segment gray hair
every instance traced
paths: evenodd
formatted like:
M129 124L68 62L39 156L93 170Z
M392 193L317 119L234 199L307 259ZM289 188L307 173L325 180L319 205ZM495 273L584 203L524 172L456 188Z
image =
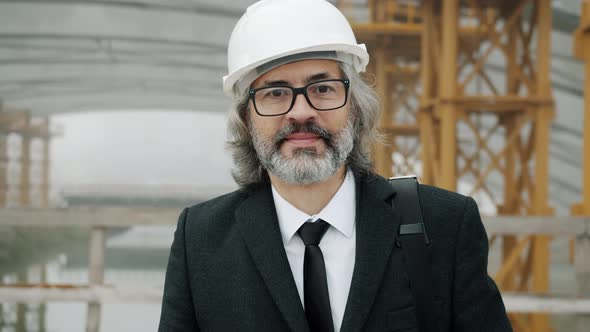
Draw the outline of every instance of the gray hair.
M348 63L338 62L343 75L350 80L350 116L352 121L354 134L354 145L345 163L352 171L356 177L362 177L372 172L373 166L371 159L371 149L373 144L382 142L381 136L378 131L377 126L381 110L378 96L373 88L367 84L361 76ZM227 147L231 153L234 164L232 171L232 177L241 188L245 189L269 182L268 174L261 164L255 149L247 120L248 113L249 95L248 89L239 90L235 87L233 104L228 121L228 136Z

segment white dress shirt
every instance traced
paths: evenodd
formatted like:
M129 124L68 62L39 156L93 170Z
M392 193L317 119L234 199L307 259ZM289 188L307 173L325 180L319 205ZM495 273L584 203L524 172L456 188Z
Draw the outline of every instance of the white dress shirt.
M299 210L287 201L272 186L272 192L283 242L294 279L302 304L304 303L303 269L305 246L300 237L296 234L298 229L308 220L315 221L320 218L330 224L319 245L324 257L330 303L334 327L334 331L340 331L345 308L350 288L355 259L356 241L355 216L356 212L355 181L352 173L349 169L342 185L330 201L318 214L311 216Z

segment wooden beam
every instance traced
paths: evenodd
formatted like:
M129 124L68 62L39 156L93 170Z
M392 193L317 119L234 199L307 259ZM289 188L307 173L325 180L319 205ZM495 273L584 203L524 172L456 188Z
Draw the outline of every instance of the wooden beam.
M385 67L386 67L388 60L386 52L385 42L383 39L378 48L375 50L374 57L375 58L373 67L375 76L376 88L380 95L381 109L382 110L379 122L379 128L389 123L391 111L391 105L389 95L390 91L388 85L388 74ZM377 144L375 147L375 156L374 154L375 168L376 172L382 176L387 177L391 176L392 170L392 164L391 155L387 152L389 151L388 146L392 142L386 141L385 144ZM391 139L388 136L385 140Z
M111 303L161 303L163 291L162 287L135 287L126 285L124 286L95 286L66 289L43 287L16 287L6 286L0 287L0 297L6 302L84 302ZM528 313L533 312L542 312L562 314L590 313L590 298L576 298L540 296L518 293L503 293L502 295L507 311Z
M420 127L421 158L422 164L422 175L420 181L427 184L434 184L435 180L434 173L435 168L434 161L434 155L436 148L433 138L435 134L434 129L432 111L434 90L436 78L434 67L436 61L434 57L436 45L435 46L434 11L434 1L423 1L421 8L421 14L424 20L424 27L421 34L420 55L420 81L422 93L419 98L420 106L417 116L417 120Z
M590 217L578 217L562 216L558 217L542 216L506 216L486 217L482 217L486 230L488 234L521 235L544 234L558 236L569 236L587 233L590 229Z
M92 228L89 246L89 257L88 264L89 284L92 286L99 286L103 284L104 280L105 253L106 245L106 228L101 226L95 227ZM86 328L86 332L97 332L100 330L101 304L95 301L88 302Z
M30 302L34 303L47 302L78 302L115 303L160 303L162 300L163 288L159 287L133 287L128 285L122 286L108 286L100 285L92 286L62 287L40 286L30 285L29 287L9 286L0 286L0 297L6 302Z
M574 33L574 37L573 52L574 56L580 59L584 59L586 57L587 49L585 46L585 37L590 31L590 3L586 1L581 3L580 24Z
M420 129L417 124L409 124L393 123L391 124L382 125L381 129L388 135L395 136L410 136L419 137Z
M443 99L457 97L457 77L458 73L457 68L459 35L458 37L459 16L459 0L446 0L442 2L442 40L441 69L438 84L440 97ZM441 118L441 128L438 146L439 146L440 156L441 177L438 185L443 188L448 190L455 191L457 186L456 169L456 162L457 140L456 130L457 118L457 110L456 106L452 104L440 103L437 107L437 111Z
M590 299L586 298L573 298L546 296L511 293L503 293L502 297L508 312L517 313L537 313L539 312L546 313L565 314L586 313L590 312Z
M110 208L69 208L65 209L19 208L8 208L0 209L0 226L48 227L61 226L90 227L94 226L107 227L127 227L139 225L175 226L181 209L169 208L134 208L112 207ZM505 235L509 234L518 235L543 234L558 236L575 236L590 233L590 217L578 216L482 216L483 222L488 234L496 234Z
M5 207L8 195L8 143L7 135L3 133L0 136L0 209Z
M587 28L590 24L590 2L584 0L581 7L581 14L580 25L574 34L574 54L580 59L584 61L584 73L585 77L584 86L584 114L583 137L582 193L582 201L578 204L572 206L572 214L579 215L590 215L590 32Z
M535 111L534 136L534 143L535 147L534 158L535 169L534 174L535 189L531 198L531 214L538 215L547 215L552 213L548 205L549 185L549 151L551 128L551 124L553 117L553 106L545 105L540 107ZM537 38L536 51L536 90L534 94L537 98L544 99L552 98L551 73L551 31L552 25L551 0L537 0L536 5ZM551 254L549 247L550 243L550 238L546 236L537 236L534 241L534 257L532 269L531 291L541 295L549 292L549 273ZM551 331L549 316L536 314L531 317L531 330L540 332Z
M50 142L49 138L44 138L42 144L43 144L42 161L42 171L41 194L41 206L44 208L49 208L50 202L49 203L50 183ZM44 120L44 124L46 128L50 128L50 121L48 116Z
M512 248L511 253L504 258L502 266L500 270L494 277L494 279L502 289L503 284L506 282L506 278L512 275L512 273L516 266L520 261L521 256L524 248L529 245L533 237L532 235L529 235L519 240L518 244Z
M355 23L351 25L356 34L360 35L359 40L364 34L371 35L377 34L392 35L413 35L418 36L421 34L422 24L410 23L384 22L382 23Z
M65 226L90 227L94 226L109 227L127 227L137 225L150 225L171 226L175 225L180 213L180 209L167 208L68 208L64 209L18 208L11 208L9 209L0 209L0 225L5 226L25 226L42 227Z
M20 160L20 165L21 169L20 171L19 194L19 202L20 206L25 207L31 205L31 176L30 172L31 166L31 138L26 135L22 136ZM22 126L28 127L30 124L30 116L27 116Z
M1 110L3 111L0 111L0 126L7 126L15 124L13 123L18 123L25 122L29 115L29 112L26 110L13 110L9 111L5 110Z
M578 287L578 296L583 297L590 297L590 235L588 234L578 236L576 240L575 265L576 278ZM585 314L576 317L576 332L587 331L588 326L590 326L590 312L586 312Z

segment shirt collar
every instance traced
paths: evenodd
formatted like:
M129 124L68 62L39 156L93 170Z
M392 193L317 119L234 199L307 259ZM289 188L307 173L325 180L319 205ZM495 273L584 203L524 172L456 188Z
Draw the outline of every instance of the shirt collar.
M275 188L271 185L274 202L282 238L285 244L289 242L293 236L302 225L310 219L314 221L321 218L335 228L346 237L351 238L353 231L356 211L355 186L356 186L352 172L348 170L345 178L342 184L336 193L325 207L316 215L311 216L300 210L295 207L281 196Z

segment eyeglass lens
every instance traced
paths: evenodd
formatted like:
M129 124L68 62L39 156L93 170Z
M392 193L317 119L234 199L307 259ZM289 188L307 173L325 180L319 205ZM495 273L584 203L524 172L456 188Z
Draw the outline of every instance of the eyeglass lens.
M344 82L335 80L323 81L313 83L306 86L306 92L308 100L312 107L318 110L329 110L342 107L346 101L346 87ZM254 99L256 110L263 115L278 115L286 113L290 110L294 101L294 89L291 87L281 86L273 87L263 88L255 92Z

